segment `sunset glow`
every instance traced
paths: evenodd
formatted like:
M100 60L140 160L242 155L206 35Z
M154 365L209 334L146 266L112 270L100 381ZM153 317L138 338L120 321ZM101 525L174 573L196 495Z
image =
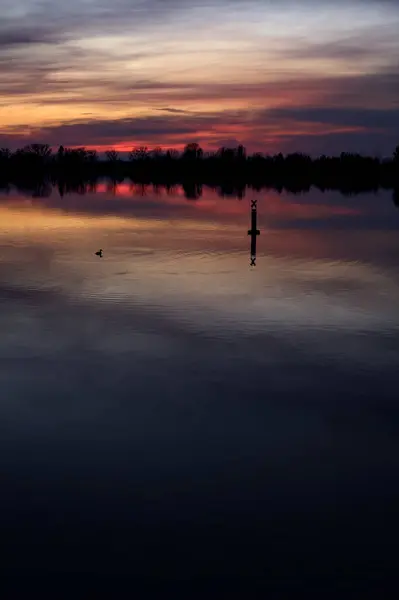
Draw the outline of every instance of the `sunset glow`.
M136 145L182 148L187 142L198 141L206 150L242 143L251 151L282 151L301 150L313 153L353 150L390 155L399 138L398 74L397 70L399 11L397 3L353 0L316 4L310 0L299 3L291 1L223 0L200 3L195 0L150 0L80 1L20 0L17 9L14 1L2 0L0 34L0 145L13 147L34 141L73 146L83 145L101 150L113 147L126 152Z

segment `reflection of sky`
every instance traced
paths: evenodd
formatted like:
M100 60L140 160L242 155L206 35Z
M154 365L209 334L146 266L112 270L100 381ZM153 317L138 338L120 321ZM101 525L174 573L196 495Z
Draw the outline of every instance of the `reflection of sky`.
M68 214L74 217L129 217L129 226L133 226L132 216L137 221L151 219L154 227L162 225L164 221L172 220L176 223L182 221L185 225L189 219L198 229L203 221L207 228L228 224L240 227L247 222L247 206L250 199L258 198L260 210L258 217L262 226L271 229L317 229L384 230L397 228L399 214L392 201L392 191L383 191L345 197L337 192L321 192L316 189L296 195L268 190L257 191L246 187L243 199L236 199L234 195L224 195L221 189L201 186L201 196L195 200L187 199L185 190L180 186L175 186L168 190L161 186L122 183L111 186L103 183L97 185L94 192L88 188L84 194L67 193L61 197L57 190L49 187L44 197L32 197L31 191L23 194L11 187L6 194L0 195L0 206L26 205L38 208L45 207L51 209L53 217ZM15 226L23 226L16 213ZM60 224L67 222L61 218Z
M113 145L126 150L137 144L180 146L195 139L210 148L242 142L251 149L273 150L300 149L312 152L354 150L391 154L398 135L397 84L398 27L399 16L397 3L388 1L358 0L317 3L309 0L299 3L291 1L227 0L200 2L196 0L115 0L111 5L103 0L59 2L32 0L22 0L16 9L14 3L3 0L0 28L0 144L16 144L35 138L54 144L78 145L85 144L101 148Z
M145 197L128 195L129 189L123 185L119 193L110 196L103 187L95 194L59 197L55 192L48 198L24 199L12 194L1 203L3 262L4 279L12 279L14 285L25 284L63 289L68 296L74 297L160 306L180 317L182 313L202 327L213 325L255 329L261 321L266 326L286 329L307 327L348 328L390 328L396 321L397 280L394 268L398 257L397 234L398 215L387 194L345 198L335 194L294 196L271 193L259 194L259 225L262 231L258 244L258 268L253 272L248 269L249 239L246 234L249 223L249 205L247 200L218 198L215 192L205 191L203 197L194 203L186 200L180 189L169 195L148 193ZM104 248L105 260L97 261L92 253L99 247Z
M397 212L389 195L343 198L333 194L300 196L259 195L258 267L249 267L250 202L206 193L197 202L187 201L179 189L177 195L113 196L108 193L30 199L14 193L0 199L0 468L1 472L0 527L7 550L1 571L42 574L90 572L92 589L104 573L176 577L224 572L229 582L241 576L247 591L267 564L286 581L287 571L293 573L296 587L306 569L297 557L305 555L311 581L329 565L333 581L343 561L352 575L354 558L363 579L370 557L397 571L396 554L391 556L387 537L396 545L396 531L385 524L396 519L398 488L397 358L399 349ZM100 246L105 250L103 260L93 254Z

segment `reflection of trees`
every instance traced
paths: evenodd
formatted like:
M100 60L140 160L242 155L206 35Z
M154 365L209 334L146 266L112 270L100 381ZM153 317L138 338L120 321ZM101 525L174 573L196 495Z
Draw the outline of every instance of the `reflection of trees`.
M236 184L227 182L223 182L219 187L218 185L216 189L218 196L223 197L237 197L241 200L245 195L245 191L246 185L240 183Z
M106 187L106 191L112 195L116 196L117 192L117 183L115 179L111 179L107 182Z
M44 182L36 185L32 195L33 198L37 197L40 198L46 198L50 197L53 189L52 185L48 182Z
M194 182L183 182L182 186L184 191L185 197L189 200L198 200L202 195L202 184L201 184Z
M143 183L138 183L132 182L132 184L130 188L132 195L135 196L143 197L147 195L149 184Z
M11 184L0 179L0 192L8 194L14 186L21 192L34 198L44 198L49 197L54 189L58 190L59 197L63 197L69 194L83 195L88 194L95 194L100 183L104 186L107 193L117 196L119 191L119 184L124 184L124 193L126 189L126 180L107 178L101 178L84 179L76 177L71 179L63 178L31 178ZM180 188L188 201L199 201L203 195L204 185L196 181L186 180L179 184L153 182L153 183L128 180L130 195L143 198L148 196L155 195L159 196L163 194L170 195L178 194ZM219 185L208 183L205 187L214 191L219 197L243 198L247 193L254 194L270 190L280 193L284 190L299 194L308 190L290 190L285 187L275 186L247 185L239 184L235 187L232 183ZM364 190L343 189L339 192L348 197L352 197L364 191ZM392 201L399 209L399 186L392 190Z
M177 190L177 185L175 184L164 184L166 185L162 186L165 190L167 195L175 195Z
M1 172L0 174L0 193L3 194L9 194L11 190L11 188L10 181L9 183L6 179L5 182L1 177Z
M85 181L83 180L76 179L74 180L59 180L57 183L58 191L61 197L67 194L74 194L84 195L87 193L96 193L98 184L96 180Z
M57 185L59 194L61 198L63 198L65 194L66 190L65 182L61 181L59 181Z
M88 192L89 193L93 194L97 193L97 181L90 181L89 183L88 181L86 188Z
M158 196L162 195L163 187L163 186L158 183L154 183L152 186L152 193L157 196Z

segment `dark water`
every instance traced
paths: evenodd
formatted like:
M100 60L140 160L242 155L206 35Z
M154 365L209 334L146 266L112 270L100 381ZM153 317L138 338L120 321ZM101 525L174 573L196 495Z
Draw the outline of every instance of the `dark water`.
M162 593L177 583L186 589L186 596L219 597L236 592L248 598L257 590L321 592L323 597L388 592L397 568L399 485L399 212L389 193L348 198L332 193L295 196L260 193L242 199L222 198L209 189L197 202L187 200L179 188L169 195L148 190L145 196L123 184L114 196L101 187L97 194L29 198L12 191L0 197L0 519L3 579L15 575L27 587L30 576L66 584L80 577L98 594L110 586L112 598L126 578ZM257 268L249 267L250 198L259 198ZM93 254L101 246L105 250L102 260Z

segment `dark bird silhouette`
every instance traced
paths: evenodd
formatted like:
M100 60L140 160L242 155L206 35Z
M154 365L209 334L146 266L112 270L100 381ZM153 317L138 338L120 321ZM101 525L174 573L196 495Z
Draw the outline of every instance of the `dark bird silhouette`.
M100 257L101 259L103 255L103 250L101 249L95 253L95 255Z

